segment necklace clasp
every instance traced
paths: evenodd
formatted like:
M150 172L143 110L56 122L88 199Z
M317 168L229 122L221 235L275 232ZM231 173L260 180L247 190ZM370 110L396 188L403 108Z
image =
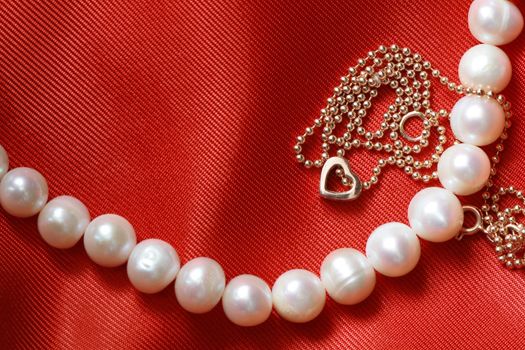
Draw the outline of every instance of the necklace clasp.
M467 227L463 226L459 233L456 237L457 240L462 240L464 236L468 236L473 235L481 231L484 231L482 219L482 214L480 209L474 206L470 205L464 205L463 208L464 213L471 212L475 217L475 223L471 227Z

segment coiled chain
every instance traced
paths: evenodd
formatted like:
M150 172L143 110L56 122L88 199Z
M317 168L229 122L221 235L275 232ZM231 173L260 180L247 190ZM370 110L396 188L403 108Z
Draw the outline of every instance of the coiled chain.
M302 135L298 136L293 148L297 161L307 168L322 168L335 149L335 156L343 157L350 151L361 148L384 154L373 168L369 179L361 183L364 191L378 183L383 168L395 165L414 180L426 183L437 179L436 167L447 141L446 128L442 123L448 119L449 112L444 109L433 110L430 103L432 78L461 96L473 94L495 98L505 111L506 121L504 131L495 145L495 151L491 158L491 171L489 180L482 195L484 203L480 210L475 207L477 222L473 227L464 230L458 238L480 231L484 232L496 248L499 259L507 268L519 268L525 265L523 253L525 238L525 230L515 217L525 214L525 196L512 187L495 189L494 179L511 123L511 106L504 96L481 90L475 90L450 81L419 54L396 45L386 46L382 45L377 50L368 52L367 57L358 60L357 66L349 68L348 74L343 77L312 126L307 127ZM395 102L389 105L377 130L367 130L364 125L373 102L379 95L379 89L387 86L395 91ZM321 151L319 159L307 159L302 150L309 137L315 135L316 129L321 129ZM421 134L417 136L409 135L405 124L412 118L420 118L422 125ZM512 195L519 199L521 204L500 210L500 196ZM429 139L434 129L437 134L437 144L429 157L418 156L429 144ZM340 169L335 171L344 186L351 186L355 181Z

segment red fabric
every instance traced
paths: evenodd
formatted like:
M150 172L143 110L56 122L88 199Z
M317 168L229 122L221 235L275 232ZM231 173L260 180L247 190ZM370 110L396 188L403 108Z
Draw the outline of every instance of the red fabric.
M132 221L140 239L157 237L172 243L184 261L203 255L218 259L229 278L242 273L258 274L271 284L286 269L305 268L318 272L322 259L333 249L348 246L363 250L370 231L386 221L406 221L406 208L413 194L421 188L395 168L387 170L379 186L352 203L334 203L320 200L317 189L319 171L307 171L295 163L292 148L295 136L314 120L341 75L369 50L394 42L420 52L446 75L457 81L457 65L462 53L476 42L467 29L468 1L350 0L332 1L145 1L0 1L0 143L7 149L13 167L24 165L39 169L49 181L51 197L69 193L86 202L93 216L111 212L120 214ZM18 220L0 212L0 347L5 349L198 348L344 348L367 349L524 348L524 273L506 271L497 264L490 244L480 236L436 245L423 242L421 263L408 276L394 279L378 276L377 288L367 302L347 308L328 301L322 315L309 324L297 325L280 320L275 313L265 325L246 330L233 325L224 316L220 306L207 315L191 315L178 307L172 287L157 295L141 295L130 286L124 268L109 269L97 267L87 257L81 244L66 252L50 248L39 238L34 219ZM501 182L525 187L521 177L525 151L524 99L522 93L525 82L525 35L504 48L514 62L514 77L506 93L514 105L515 121L501 166ZM359 175L368 174L377 156L361 152L350 157ZM438 89L433 105L450 108L458 96ZM378 109L371 118L380 119L382 112Z

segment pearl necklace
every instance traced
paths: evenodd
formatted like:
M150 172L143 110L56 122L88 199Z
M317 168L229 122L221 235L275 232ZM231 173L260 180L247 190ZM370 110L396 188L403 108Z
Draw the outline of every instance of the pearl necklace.
M132 286L144 293L157 293L173 283L177 300L188 312L206 313L221 301L228 320L240 326L253 326L264 322L270 315L273 307L282 318L292 322L307 322L317 317L324 307L327 292L336 302L347 305L359 303L370 295L376 284L376 272L393 277L405 275L415 267L420 257L420 238L438 243L482 231L495 246L499 260L510 268L521 268L525 263L522 253L525 234L524 227L516 222L516 215L525 215L525 204L500 210L498 203L503 195L512 195L524 202L525 196L513 187L494 189L493 179L510 123L510 105L499 92L505 88L511 77L510 61L503 51L493 45L502 45L514 40L523 29L523 18L516 6L505 0L475 0L469 10L469 27L474 36L484 44L473 47L464 54L459 66L460 85L451 82L420 55L394 45L373 50L344 76L317 120L298 138L294 149L297 160L308 168L321 168L320 194L325 198L339 200L353 200L377 183L384 167L397 166L413 179L428 183L438 178L443 187L429 187L414 195L408 209L409 225L393 222L382 225L372 232L366 244L366 256L353 248L343 248L330 253L323 261L319 277L310 271L298 269L285 272L275 282L272 289L261 278L251 275L240 275L226 283L224 271L218 263L210 258L200 257L190 260L182 268L176 251L170 244L157 239L147 239L137 244L134 228L125 218L112 214L102 215L92 220L88 210L82 202L72 196L61 196L48 201L48 184L38 171L28 168L16 168L8 171L9 161L5 149L0 145L0 204L7 213L17 217L30 217L38 214L38 232L49 245L61 249L73 247L82 237L87 255L97 264L111 268L127 263L127 273ZM431 77L462 96L450 113L451 128L457 141L449 149L444 149L446 128L441 124L449 115L445 110L433 111L430 105ZM373 169L369 180L362 183L343 156L357 147L386 154ZM383 85L394 89L396 97L394 104L390 105L379 130L371 132L364 128L363 121ZM322 126L322 158L308 161L301 152L306 139ZM479 209L473 206L462 206L456 195L470 195L484 188L484 205ZM429 143L433 129L438 133L438 143L429 159L415 159ZM333 169L347 190L340 192L332 191L326 186ZM419 136L412 136L405 125L412 118L420 118L424 129ZM471 227L463 227L464 215L467 210L475 215L476 223ZM496 142L496 152L490 159L480 147ZM346 131L339 137L334 134L335 128L347 118ZM329 158L329 149L338 147L336 157ZM386 132L391 143L380 142ZM431 170L437 163L437 170Z

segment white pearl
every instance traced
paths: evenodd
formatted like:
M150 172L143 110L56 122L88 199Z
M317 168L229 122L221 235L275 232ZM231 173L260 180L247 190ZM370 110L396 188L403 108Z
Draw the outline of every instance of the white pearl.
M16 217L24 218L33 216L39 213L46 203L48 198L48 186L44 177L37 171L31 168L20 167L22 168L16 168L8 172L2 179L0 183L0 203L6 212Z
M441 156L437 166L438 177L443 187L451 191L457 195L466 196L477 192L482 189L489 179L490 173L490 160L484 151L476 146L465 144L458 144L452 146L445 150Z
M219 264L214 260L206 257L199 257L191 260L182 267L175 282L175 289L176 297L180 305L186 310L193 313L205 313L210 311L217 305L220 300L225 288L225 275L223 270Z
M500 104L494 99L486 96L468 95L459 99L450 113L450 125L455 137L462 142L477 146L485 146L491 144L499 138L505 127L505 112Z
M230 321L237 325L246 327L258 325L266 321L269 317L272 311L272 298L271 291L267 283L258 277L251 275L241 275L232 279L227 285L223 293L222 303L225 314Z
M352 248L341 248L330 253L324 260L321 266L320 275L321 280L327 292L333 300L340 304L349 305L357 304L367 298L372 292L376 283L376 277L374 269L364 254Z
M180 268L180 260L176 251L169 243L158 239L147 239L137 244L132 250L127 263L127 275L132 285L141 292L151 294L162 291L167 285L173 282Z
M88 226L84 234L84 243L85 249L89 257L96 263L105 267L114 267L119 266L125 263L136 244L136 237L134 229L130 223L124 218L120 216L112 214L105 214L94 219Z
M65 249L73 247L81 238L90 221L90 215L87 207L82 202L75 198L70 196L61 196L55 198L46 204L38 216L38 230L44 241L53 247L61 249Z
M300 269L295 269L283 273L275 282L272 289L273 302L275 309L280 316L286 320L297 323L303 323L311 321L319 315L324 308L326 297L326 293L323 285L319 278L313 273L309 271Z
M404 224L395 222L380 225L369 237L366 246L366 255L376 271L386 276L395 277L405 275L414 269L418 262L420 257L420 244L416 234L410 227Z
M453 193L446 189L438 187L429 187L418 192L412 199L409 205L408 212L409 223L413 230L419 237L432 242L444 242L456 236L463 226L464 214L460 201Z
M9 160L8 155L5 149L0 145L0 181L4 175L8 172L9 164Z
M503 50L495 46L484 44L480 44L469 49L462 57L459 64L459 77L461 82L465 87L469 87L475 89L481 89L485 91L492 91L496 93L500 92L507 86L511 79L512 73L512 68L510 60Z
M510 1L506 0L476 0L471 3L468 15L468 20L469 28L473 36L482 43L494 45L503 45L511 42L518 37L522 30L524 23L523 17L517 6Z

